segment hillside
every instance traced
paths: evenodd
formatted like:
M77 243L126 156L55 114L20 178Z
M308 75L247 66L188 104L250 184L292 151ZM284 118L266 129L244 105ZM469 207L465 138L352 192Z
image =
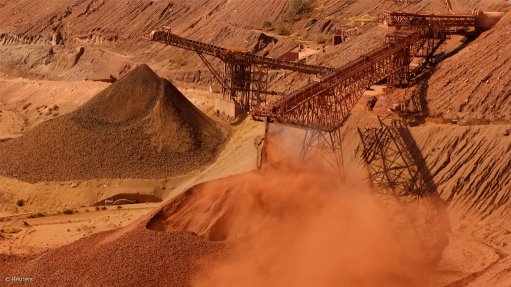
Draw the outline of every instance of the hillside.
M0 65L12 67L1 71L8 74L55 79L107 78L111 75L117 77L138 63L149 63L159 74L188 82L210 84L213 78L197 57L192 53L154 43L147 43L140 38L150 31L165 25L171 27L174 33L197 40L228 47L253 51L273 57L278 57L302 43L310 45L312 49L320 49L325 46L316 41L330 38L332 28L338 25L354 25L362 28L363 33L356 38L363 38L367 42L379 42L371 31L378 13L389 10L399 10L424 13L450 13L444 0L426 0L413 4L397 4L393 1L366 2L349 0L341 1L314 1L310 10L290 17L289 0L263 1L240 0L236 1L210 0L206 1L151 1L137 0L121 2L112 0L84 0L62 1L54 0L42 2L23 0L19 1L5 1L0 8ZM451 1L455 13L468 13L475 9L502 10L505 4L500 0L475 0L466 2ZM340 65L319 55L316 61L335 66ZM338 48L348 54L358 52L357 47ZM279 26L290 31L290 36L278 35ZM80 46L85 48L83 55L78 55L75 49ZM271 29L263 29L264 21L271 25ZM262 42L261 38L270 39Z
M511 76L509 72L511 68L511 47L508 43L511 39L511 15L507 14L493 29L483 34L461 51L441 63L436 69L428 82L427 93L428 107L432 116L442 116L446 118L461 119L470 122L484 123L488 121L501 122L509 122L511 118Z

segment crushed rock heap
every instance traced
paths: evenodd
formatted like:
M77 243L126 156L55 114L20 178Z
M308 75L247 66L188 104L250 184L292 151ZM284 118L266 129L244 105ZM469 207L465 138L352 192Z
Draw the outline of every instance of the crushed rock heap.
M140 65L122 79L101 92L77 110L41 124L21 137L0 144L0 174L18 178L27 182L50 181L58 181L99 178L147 178L164 177L188 172L210 162L215 157L219 145L223 139L223 135L218 125L201 112L190 102L167 80L159 77L146 65Z

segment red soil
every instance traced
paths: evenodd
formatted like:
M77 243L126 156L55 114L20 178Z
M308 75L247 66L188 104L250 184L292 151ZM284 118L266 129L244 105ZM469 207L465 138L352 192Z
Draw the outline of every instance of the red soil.
M262 172L255 172L207 183L192 189L167 204L156 216L144 218L128 227L116 231L97 234L32 258L12 259L0 269L0 274L28 274L36 279L37 286L86 286L90 285L117 286L338 286L423 286L429 275L427 266L438 258L446 244L446 231L442 208L433 200L424 200L419 207L415 202L409 208L390 202L379 202L362 188L343 185L325 175L321 165L312 160L308 166L304 167L287 158L289 147L279 148L270 153L270 158L284 159L267 166Z
M101 233L80 240L72 244L45 253L39 256L30 258L10 258L1 264L0 271L2 278L9 276L24 276L34 278L33 286L163 286L176 287L189 286L196 272L202 269L199 261L218 253L222 248L221 244L205 241L190 232L162 233L145 229L144 224L123 230Z

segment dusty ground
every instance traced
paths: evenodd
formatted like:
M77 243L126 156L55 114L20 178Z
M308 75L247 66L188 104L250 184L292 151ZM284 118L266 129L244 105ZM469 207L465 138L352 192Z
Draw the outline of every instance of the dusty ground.
M51 183L29 184L5 178L1 178L2 187L10 203L4 205L2 228L6 231L2 243L2 254L34 254L60 246L101 231L105 231L127 225L143 215L146 219L130 226L143 226L158 208L195 184L252 170L257 166L259 146L263 131L262 124L247 119L237 126L232 126L234 132L228 143L214 164L204 169L180 178L169 178L156 181L144 180L93 180L62 183ZM470 203L463 199L462 193L459 200L451 201L448 220L450 227L447 235L448 243L442 251L441 260L433 267L427 267L428 281L423 286L463 286L467 283L483 280L488 272L502 273L502 264L506 264L507 245L508 239L505 233L487 233L491 230L502 230L506 225L497 219L484 224L477 219L477 210L465 210ZM359 141L356 135L348 136L353 132L352 127L363 124L368 125L374 124L376 114L383 114L389 104L380 87L374 87L372 91L368 92L356 107L355 112L346 129L347 136L344 144L346 163L350 168L355 184L360 176L360 159L350 151L356 151ZM496 126L493 132L484 127L485 134L479 135L478 129L433 123L414 128L412 132L419 142L441 139L440 134L456 137L456 129L466 129L459 134L465 136L472 134L473 141L486 138L491 134L495 134L495 139L486 143L493 143L497 150L490 152L505 163L494 165L504 168L500 174L508 175L506 163L507 155L496 155L502 145L494 142L508 139L498 133L508 126ZM425 144L424 151L433 170L436 163L444 169L456 168L449 173L437 173L435 178L439 183L439 194L444 198L449 198L450 186L459 177L464 177L456 162L446 164L439 160L446 151L427 151L427 147L439 146L439 144ZM159 196L165 202L141 205L126 205L119 209L115 206L98 212L92 204L119 193L136 192ZM364 103L370 95L376 95L379 99L375 112L366 112ZM231 236L240 237L240 225L231 223L224 227L235 228ZM15 207L16 199L27 199L25 207ZM71 215L59 214L66 209L75 209L79 211ZM192 90L188 90L192 98L202 94ZM494 181L486 176L482 178L475 176L477 182L483 179ZM456 154L456 146L452 146L453 150L447 153ZM114 233L104 238L118 238ZM509 190L506 186L495 190ZM43 212L44 217L34 217ZM52 234L58 235L59 239L55 240ZM188 217L193 211L183 214ZM209 105L202 103L207 110ZM482 165L481 169L485 169L487 165ZM449 179L440 179L445 175ZM501 182L510 182L504 178ZM235 200L235 206L241 203ZM202 235L198 230L190 229ZM476 169L473 174L480 174ZM460 191L467 190L461 186ZM467 181L466 185L474 185ZM459 161L465 161L462 156Z
M0 211L3 232L1 254L32 254L69 243L87 235L124 226L140 216L154 209L158 203L131 206L127 205L120 209L115 206L107 209L96 210L95 204L119 194L136 194L150 195L162 201L172 197L195 183L256 168L263 131L262 124L246 120L230 126L232 130L227 146L219 155L214 164L183 176L149 180L121 179L76 180L63 182L45 181L33 184L6 177L0 177L0 188L1 192ZM0 80L1 111L0 124L0 138L10 138L20 136L46 120L68 113L80 106L110 84L90 81L63 81L31 80L19 78ZM189 88L182 91L199 109L213 117L213 99L218 94ZM65 210L73 210L77 213L63 215ZM25 203L21 207L15 203L21 200ZM248 156L239 159L240 153ZM47 108L52 108L52 112L47 114Z
M0 226L4 239L0 244L0 253L6 255L31 255L43 252L75 241L81 238L95 233L118 228L127 225L156 207L158 204L138 204L140 205L114 206L106 207L105 209L92 207L82 208L77 208L76 213L70 214L54 213L33 213L33 218L28 214L10 215L3 217Z
M43 182L32 184L6 177L0 177L1 200L0 205L1 227L8 231L12 230L17 232L6 236L2 243L1 254L31 254L66 244L87 235L124 226L142 215L152 211L160 204L125 205L122 210L114 206L104 210L96 210L95 204L118 194L131 194L135 193L151 195L164 201L176 195L196 183L257 168L258 160L258 152L264 130L261 123L246 120L231 127L233 131L225 148L214 163L206 168L178 177L171 177L154 180L121 179L117 180L78 180L63 182ZM212 101L202 98L209 93L191 89L183 92L206 113L212 113ZM67 97L55 98L51 97L43 98L49 106L58 103L69 106L68 111L80 105L80 101L70 101ZM6 96L13 98L24 96L26 85L20 85L18 89L13 88ZM88 91L86 82L84 87L72 82L67 87L78 87ZM61 214L66 210L77 210L76 214L67 215ZM18 200L24 200L24 206L15 205ZM31 85L39 86L38 81L31 81ZM47 237L43 231L50 231ZM25 226L22 222L27 222L30 226ZM17 111L12 114L22 113L22 111ZM247 156L238 158L242 154Z
M2 119L0 122L0 132L3 138L17 136L31 129L31 128L44 121L69 112L87 101L93 96L109 85L105 83L86 81L74 81L76 82L62 81L32 80L21 78L16 78L12 79L0 79L0 115ZM54 106L58 106L56 110L52 110Z

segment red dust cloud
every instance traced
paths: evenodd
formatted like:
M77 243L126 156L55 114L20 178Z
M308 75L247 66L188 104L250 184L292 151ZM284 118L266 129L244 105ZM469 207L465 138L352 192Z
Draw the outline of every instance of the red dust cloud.
M328 176L332 173L312 157L306 164L289 156L290 146L278 135L272 137L267 150L269 160L260 171L206 183L192 189L179 197L166 207L149 226L154 229L168 231L187 229L207 239L226 242L228 252L213 262L205 263L205 272L194 281L193 287L218 286L237 286L244 287L267 286L426 286L430 273L447 243L448 224L441 207L436 200L430 198L407 205L400 204L396 201L375 196L373 192L359 184L348 185Z

